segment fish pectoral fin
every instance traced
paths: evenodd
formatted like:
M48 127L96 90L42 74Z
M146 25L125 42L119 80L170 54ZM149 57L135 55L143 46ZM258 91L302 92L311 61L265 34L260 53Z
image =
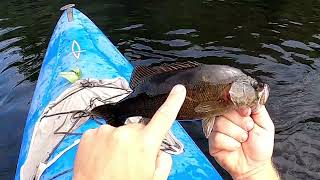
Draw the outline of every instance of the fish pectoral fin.
M162 142L160 149L165 152L169 154L175 155L180 154L184 151L184 145L175 137L171 131L172 130L169 130ZM145 125L147 125L150 121L152 119L139 116L133 116L135 117L130 117L126 119L125 124L141 123Z
M205 113L210 112L214 113L220 110L218 109L217 108L217 102L215 101L208 101L200 103L198 106L196 106L194 110L196 111L194 112L201 113Z
M160 149L161 150L169 154L175 155L183 153L184 149L184 145L175 137L171 131L170 129L162 142Z
M203 131L205 135L205 136L207 139L210 135L213 129L215 120L216 117L205 117L207 118L203 118L202 123Z

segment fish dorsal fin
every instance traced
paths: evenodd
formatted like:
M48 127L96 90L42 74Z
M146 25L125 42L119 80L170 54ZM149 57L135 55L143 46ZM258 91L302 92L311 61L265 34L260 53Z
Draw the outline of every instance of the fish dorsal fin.
M133 90L144 78L145 80L145 77L148 77L154 74L153 69L149 67L145 66L139 66L135 68L132 74L132 76L130 80L130 86Z
M130 86L132 89L136 87L139 83L143 82L146 78L159 74L167 72L171 72L176 71L197 67L201 65L202 64L194 61L187 61L185 62L179 62L171 63L167 63L157 66L139 66L134 69L130 82Z

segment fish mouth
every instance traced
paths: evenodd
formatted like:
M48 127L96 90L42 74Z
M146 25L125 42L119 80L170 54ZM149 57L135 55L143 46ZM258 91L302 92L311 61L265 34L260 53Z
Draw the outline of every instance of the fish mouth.
M256 112L262 105L265 105L269 97L270 89L269 85L268 84L264 84L263 87L262 91L260 92L259 93L259 99L257 103L253 106L251 108L252 112Z
M266 104L267 101L269 97L270 91L270 86L268 84L264 84L263 90L261 91L261 95L259 101L259 105L263 105Z

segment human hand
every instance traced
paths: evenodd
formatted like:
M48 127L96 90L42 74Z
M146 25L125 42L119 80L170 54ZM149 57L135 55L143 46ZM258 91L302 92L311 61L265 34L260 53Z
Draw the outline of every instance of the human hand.
M93 179L97 180L101 179L123 180L124 179L128 180L137 179L141 180L148 179L154 179L158 180L167 179L171 169L172 160L170 155L159 150L161 143L175 119L184 101L186 93L186 89L181 85L177 85L173 89L165 102L154 115L149 124L145 126L141 124L130 124L116 128L105 124L97 129L88 130L83 136L80 142L74 166L74 179L80 180L85 179Z
M279 178L275 169L273 168L271 160L274 143L274 125L264 105L262 106L256 111L251 113L251 109L244 109L237 111L233 111L217 118L215 122L213 130L209 138L209 149L210 153L223 168L229 172L234 179L277 179Z

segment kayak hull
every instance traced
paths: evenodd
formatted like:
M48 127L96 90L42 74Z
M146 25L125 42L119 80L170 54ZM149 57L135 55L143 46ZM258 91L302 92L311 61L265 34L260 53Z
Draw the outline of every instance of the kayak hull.
M72 84L60 76L59 73L64 72L68 72L75 68L81 69L81 79L86 79L90 78L97 79L113 79L121 76L129 82L133 68L126 59L90 19L76 9L72 8L63 13L56 26L48 46L47 52L43 62L38 80L26 122L16 173L15 179L21 179L21 166L25 163L31 141L34 128L36 123L46 107L68 88ZM170 174L169 179L222 179L221 177L181 126L179 122L175 122L172 128L173 133L185 146L185 152L180 155L173 156L173 166ZM67 136L55 151L52 156L53 157L64 150L66 152L45 170L40 179L72 179L72 170L75 156L78 146L76 145L66 150L73 143L81 137L75 136ZM96 121L90 119L77 129L75 133L82 133L89 129L96 128L100 126ZM71 9L72 18L71 20L69 14Z

